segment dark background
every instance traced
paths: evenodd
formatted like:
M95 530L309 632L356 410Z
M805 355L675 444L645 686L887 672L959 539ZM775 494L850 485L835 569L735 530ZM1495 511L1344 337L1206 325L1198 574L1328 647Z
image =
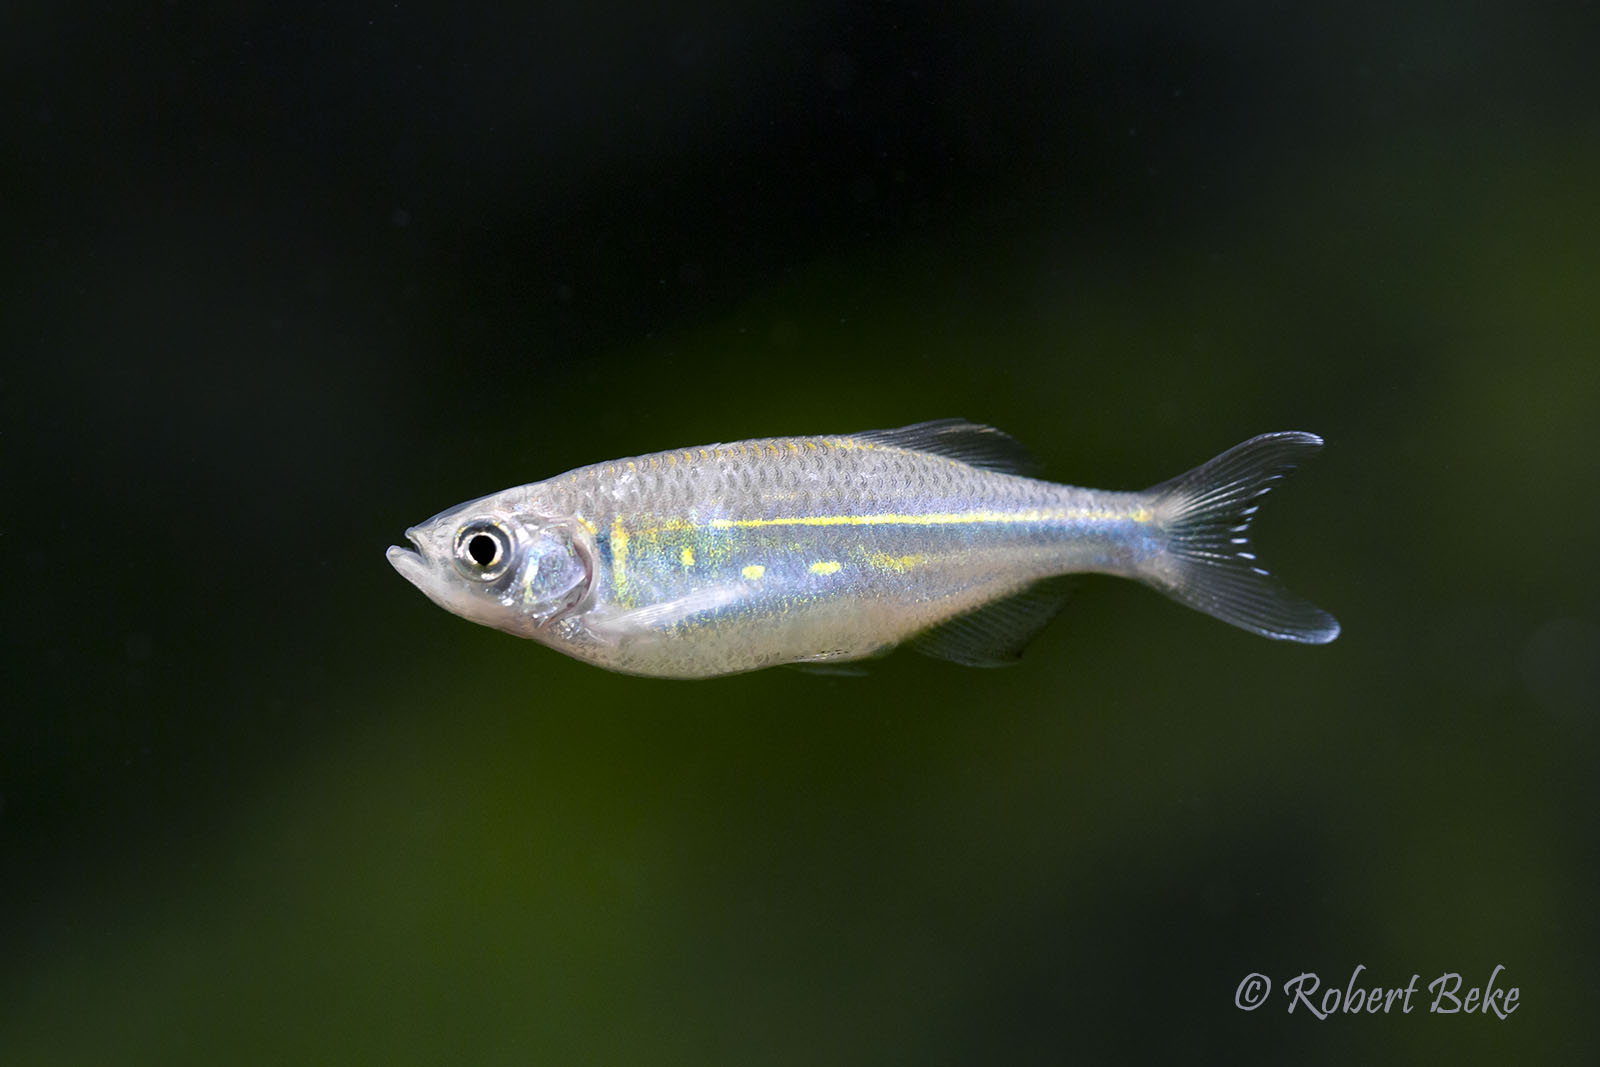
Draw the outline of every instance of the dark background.
M9 6L0 14L3 396L6 706L0 717L0 1059L7 1063L512 1063L1583 1062L1596 1058L1600 519L1600 14L1593 5L816 4L542 5L524 12L246 3ZM603 458L754 435L853 431L953 415L1000 425L1031 445L1058 480L1117 489L1156 483L1259 431L1306 428L1328 437L1325 456L1273 498L1258 527L1266 561L1346 626L1335 645L1311 650L1258 640L1126 583L1091 580L1018 668L976 672L902 653L852 681L774 671L698 684L616 677L446 615L391 572L381 554L407 525L463 500ZM1420 983L1412 1014L1329 1018L1233 1006L1246 974L1344 984L1359 964L1362 986ZM1425 984L1447 971L1480 985L1498 963L1522 1000L1510 1019L1428 1014Z

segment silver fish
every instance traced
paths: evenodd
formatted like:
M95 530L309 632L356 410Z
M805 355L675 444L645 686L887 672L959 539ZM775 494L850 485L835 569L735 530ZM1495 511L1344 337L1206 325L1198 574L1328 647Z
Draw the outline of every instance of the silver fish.
M1015 441L997 430L959 420L940 420L897 429L836 436L773 438L676 450L593 465L459 505L405 532L413 548L391 546L386 556L397 571L441 607L464 618L537 641L599 667L648 677L703 678L784 664L829 665L876 656L912 638L921 651L968 665L1011 663L1058 609L1063 596L1049 579L1076 572L1101 572L1139 580L1189 606L1269 638L1322 645L1340 634L1334 617L1282 589L1255 560L1248 534L1263 494L1323 443L1311 433L1283 432L1254 437L1181 476L1139 493L1069 487L1021 475L1027 457Z

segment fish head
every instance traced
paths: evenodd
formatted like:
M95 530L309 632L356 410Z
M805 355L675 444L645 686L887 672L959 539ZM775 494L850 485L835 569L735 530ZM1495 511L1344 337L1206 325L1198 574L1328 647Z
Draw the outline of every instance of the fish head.
M411 547L391 546L385 554L393 567L440 607L471 621L526 637L543 638L547 627L580 609L591 588L595 557L593 539L581 524L571 519L533 515L485 497L443 513L405 531Z

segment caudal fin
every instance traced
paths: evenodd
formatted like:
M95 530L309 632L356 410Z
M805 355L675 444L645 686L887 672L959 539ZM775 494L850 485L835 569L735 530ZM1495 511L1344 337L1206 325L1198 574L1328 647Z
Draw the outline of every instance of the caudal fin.
M1178 601L1234 625L1271 638L1313 644L1327 644L1340 634L1339 624L1331 615L1282 588L1258 562L1248 535L1261 499L1281 478L1322 448L1322 438L1306 432L1281 432L1256 436L1181 476L1150 489L1150 508L1168 538L1167 550L1145 572L1146 581Z

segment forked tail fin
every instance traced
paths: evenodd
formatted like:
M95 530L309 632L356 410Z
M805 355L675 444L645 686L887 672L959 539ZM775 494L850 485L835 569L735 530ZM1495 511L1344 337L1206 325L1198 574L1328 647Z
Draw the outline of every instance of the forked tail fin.
M1147 565L1143 576L1149 583L1182 603L1239 627L1271 638L1313 644L1329 643L1341 633L1333 616L1282 588L1257 561L1248 533L1261 499L1283 476L1321 449L1323 439L1309 432L1283 432L1260 435L1232 448L1204 464L1149 491L1150 508L1167 537L1167 550Z

